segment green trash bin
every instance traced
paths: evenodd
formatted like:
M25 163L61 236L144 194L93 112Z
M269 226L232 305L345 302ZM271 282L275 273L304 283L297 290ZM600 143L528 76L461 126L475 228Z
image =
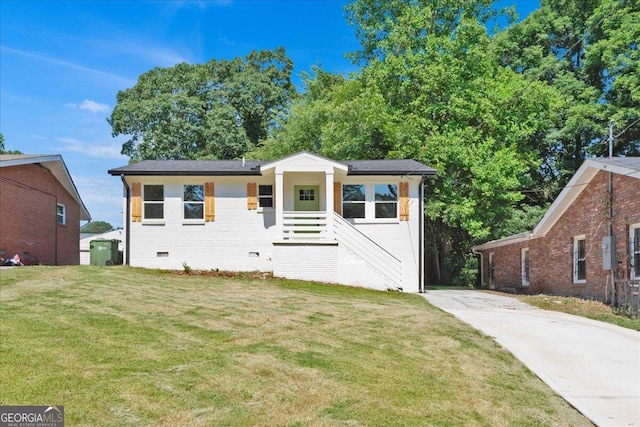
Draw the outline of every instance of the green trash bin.
M101 239L98 239L90 241L90 265L110 266L118 263L119 256L118 251L118 244L120 241L116 239L109 240Z

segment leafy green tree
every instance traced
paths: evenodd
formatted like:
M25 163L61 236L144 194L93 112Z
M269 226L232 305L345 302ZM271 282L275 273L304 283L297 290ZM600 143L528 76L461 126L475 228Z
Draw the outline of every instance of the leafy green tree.
M317 70L314 78L307 76L305 94L293 104L289 114L272 133L259 154L281 156L304 148L337 159L380 158L413 158L435 167L440 174L427 182L425 201L427 250L433 274L432 281L447 282L460 271L474 242L496 236L500 232L495 225L512 216L519 203L526 201L522 190L531 187L533 179L531 172L540 168L539 152L527 142L536 135L543 134L554 121L554 114L562 102L555 91L542 82L532 82L525 95L521 88L529 84L527 79L499 63L491 47L492 41L486 30L487 2L449 2L392 1L387 4L367 0L352 2L350 19L358 28L365 49L353 56L364 65L360 72L347 79ZM486 11L486 18L478 19L478 11ZM436 20L432 27L425 24Z
M534 172L540 168L540 151L529 142L553 125L562 100L558 93L543 82L531 82L507 67L501 66L492 48L493 40L487 33L487 23L494 15L488 10L492 2L478 1L393 1L391 7L367 0L353 3L351 18L365 35L364 48L357 57L367 63L361 74L367 88L374 86L385 96L387 104L402 121L404 134L396 133L396 145L388 156L413 158L435 167L439 172L438 177L428 183L425 200L427 252L432 257L431 268L437 281L447 282L461 270L473 242L495 237L498 233L497 224L512 216L519 203L525 201L524 191L534 184Z
M118 92L117 104L108 120L112 127L113 136L126 135L130 138L123 144L122 153L135 161L146 159L195 159L199 158L222 159L237 158L249 150L259 145L277 116L285 111L289 102L297 94L291 81L292 61L286 56L284 48L278 48L272 51L253 51L245 58L236 58L232 60L212 60L205 64L179 64L170 68L156 68L141 75L134 87Z
M87 233L96 234L109 232L114 230L114 227L110 223L103 221L92 221L82 227L81 230L82 233Z
M640 116L640 53L637 46L640 35L640 3L636 0L578 0L569 2L562 0L542 0L541 7L521 22L512 26L496 37L495 49L503 64L526 77L530 82L543 81L554 87L566 102L558 115L557 123L537 138L544 162L538 187L552 189L544 192L553 197L589 155L607 155L607 131L610 120L616 120L619 129L630 127L620 133L614 148L614 154L635 155L640 154L640 127L632 125ZM522 89L525 94L528 90L528 84Z
M24 154L20 151L16 150L5 150L4 139L4 137L2 133L0 133L0 154Z

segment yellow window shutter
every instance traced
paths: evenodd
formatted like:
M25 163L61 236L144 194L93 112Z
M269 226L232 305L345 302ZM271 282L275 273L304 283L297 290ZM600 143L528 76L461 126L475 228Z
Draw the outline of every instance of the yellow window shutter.
M409 182L400 182L399 207L400 213L399 211L400 221L409 221Z
M205 184L205 222L211 222L215 221L215 188L214 183L210 182Z
M248 183L247 186L247 209L250 210L256 210L257 208L257 184L255 183Z
M141 210L142 206L141 199L141 183L131 183L131 222L141 222Z
M341 215L342 213L342 195L341 182L334 182L334 210L337 214Z

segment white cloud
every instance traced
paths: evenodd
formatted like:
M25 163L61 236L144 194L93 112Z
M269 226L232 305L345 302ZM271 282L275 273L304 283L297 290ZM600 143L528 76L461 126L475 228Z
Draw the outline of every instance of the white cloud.
M106 113L110 111L110 109L109 105L99 103L91 100L86 99L79 105L79 109L91 111L93 113L97 113L102 112Z
M71 62L54 57L40 54L39 53L10 48L6 46L0 45L0 51L29 58L38 61L54 64L73 69L83 72L98 75L104 78L106 78L120 86L128 87L135 83L135 80L122 76Z
M108 113L111 109L109 105L105 104L102 104L92 100L85 99L82 103L78 104L74 103L68 103L64 104L64 107L71 110L76 110L78 109L92 112L93 113Z
M112 159L127 159L120 152L122 147L121 142L114 141L97 143L92 143L79 140L75 138L58 138L58 141L63 144L61 148L63 151L67 151L81 153L95 158Z
M93 221L105 221L116 227L121 226L123 222L122 213L122 185L119 178L108 176L105 171L95 175L74 175L73 178L81 198L91 215Z

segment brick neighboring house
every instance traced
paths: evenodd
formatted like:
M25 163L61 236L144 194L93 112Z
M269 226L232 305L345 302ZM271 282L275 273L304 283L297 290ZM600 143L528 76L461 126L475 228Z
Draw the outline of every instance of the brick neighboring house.
M9 258L18 253L25 264L65 265L79 264L79 251L80 221L90 221L91 217L81 199L61 156L57 155L0 155L0 257Z
M482 286L511 292L534 294L539 293L590 298L606 301L611 299L612 285L611 270L605 268L608 260L606 236L612 235L615 240L615 259L612 263L615 279L640 279L640 158L635 157L609 159L595 158L586 160L550 207L545 215L533 230L482 244L472 248L480 257L480 274ZM611 189L609 193L609 181L611 177Z

